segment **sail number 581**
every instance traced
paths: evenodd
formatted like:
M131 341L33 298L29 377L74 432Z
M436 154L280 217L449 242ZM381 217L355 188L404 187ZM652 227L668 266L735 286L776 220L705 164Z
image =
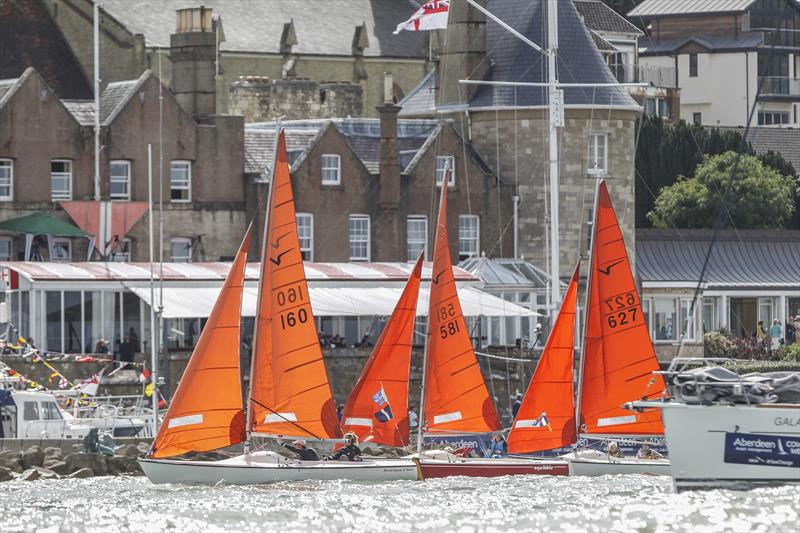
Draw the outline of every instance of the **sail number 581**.
M445 339L449 336L453 335L460 331L460 328L458 320L452 318L456 317L456 312L453 302L445 306L441 306L438 310L439 319L442 321L452 319L448 322L440 325L439 330L441 339Z

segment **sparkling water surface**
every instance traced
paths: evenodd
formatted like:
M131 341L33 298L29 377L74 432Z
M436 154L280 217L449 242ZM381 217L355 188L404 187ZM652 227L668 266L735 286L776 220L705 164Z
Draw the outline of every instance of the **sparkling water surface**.
M209 486L153 485L144 477L106 477L66 480L11 481L0 484L0 532L65 532L192 531L215 532L257 531L536 531L685 531L700 532L733 531L800 532L800 487L788 486L742 491L723 490L675 493L669 478L636 475L589 478L579 477L520 476L497 478L450 478L419 482L366 482L332 481L287 482L258 486Z

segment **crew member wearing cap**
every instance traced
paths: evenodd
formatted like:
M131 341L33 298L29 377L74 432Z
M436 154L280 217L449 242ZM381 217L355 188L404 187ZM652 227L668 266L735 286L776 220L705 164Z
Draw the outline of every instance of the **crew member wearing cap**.
M293 442L292 445L288 444L284 444L284 447L296 454L301 461L318 461L320 460L318 455L314 449L307 447L307 442L303 439L298 439Z

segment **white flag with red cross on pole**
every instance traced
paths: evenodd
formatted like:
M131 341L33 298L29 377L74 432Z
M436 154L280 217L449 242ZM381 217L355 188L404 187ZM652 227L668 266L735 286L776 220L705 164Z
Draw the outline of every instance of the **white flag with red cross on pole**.
M428 31L438 29L446 29L448 20L449 0L432 0L427 2L419 9L406 21L399 24L393 34L397 34L403 31Z

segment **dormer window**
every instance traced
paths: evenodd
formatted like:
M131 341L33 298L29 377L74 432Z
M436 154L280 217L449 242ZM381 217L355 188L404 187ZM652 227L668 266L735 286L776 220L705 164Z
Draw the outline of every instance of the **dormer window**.
M323 154L321 164L322 171L321 182L324 185L341 185L341 158L339 154Z

